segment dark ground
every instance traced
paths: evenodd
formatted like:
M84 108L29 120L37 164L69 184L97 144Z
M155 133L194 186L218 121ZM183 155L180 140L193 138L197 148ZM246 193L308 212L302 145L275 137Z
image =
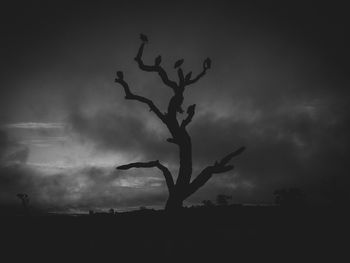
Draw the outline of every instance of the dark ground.
M9 258L5 262L125 262L237 262L339 262L336 257L335 249L338 243L335 210L330 208L286 209L279 207L217 207L211 208L184 209L183 214L167 214L161 211L146 210L112 215L83 215L79 216L57 215L1 216L1 249L2 258Z

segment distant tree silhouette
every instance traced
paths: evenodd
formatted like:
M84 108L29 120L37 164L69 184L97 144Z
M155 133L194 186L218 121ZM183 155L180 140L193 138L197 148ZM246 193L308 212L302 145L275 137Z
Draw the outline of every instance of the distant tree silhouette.
M300 206L305 204L305 196L302 190L298 188L292 188L285 188L274 191L275 201L275 203L281 206L286 206L291 207Z
M223 195L225 194L220 194L218 195L217 196L216 201L217 205L222 206L227 206L228 204L228 200L233 198L231 197L233 196Z
M210 200L203 200L202 202L203 206L208 207L213 207L214 205L214 203Z
M204 60L202 71L196 76L192 78L192 72L184 73L181 67L185 60L181 59L175 62L174 68L177 69L178 81L171 80L167 73L161 65L162 60L162 56L157 56L154 61L153 65L145 64L142 58L144 48L148 41L147 35L140 34L141 43L135 59L140 69L147 72L154 72L158 74L165 85L169 87L174 93L169 102L167 109L164 113L155 105L153 101L145 97L135 94L131 91L122 71L117 72L115 82L120 84L123 88L125 93L125 99L138 101L147 105L150 109L167 127L171 135L167 142L174 144L179 148L179 169L177 179L175 183L172 175L168 168L162 164L158 160L146 162L137 162L119 166L116 169L125 170L132 168L157 168L163 173L169 192L169 197L166 204L166 210L177 210L183 206L183 201L198 190L201 187L215 174L223 173L231 170L235 167L229 164L232 158L242 153L245 148L242 147L235 151L230 153L220 160L204 168L191 182L192 172L192 145L191 138L186 128L191 122L195 114L195 104L189 106L186 111L187 115L181 122L177 119L177 113L184 114L182 106L184 99L184 93L187 87L195 83L202 78L211 67L211 60L208 58Z
M110 214L114 215L115 214L115 210L112 208L110 208L108 212Z
M25 212L28 212L29 200L30 202L29 196L27 194L19 193L16 196L21 200L22 204L22 206Z

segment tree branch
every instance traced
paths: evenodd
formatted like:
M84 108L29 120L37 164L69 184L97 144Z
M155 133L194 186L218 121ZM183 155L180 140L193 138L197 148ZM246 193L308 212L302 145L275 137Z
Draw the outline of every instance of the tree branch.
M143 42L140 47L138 51L136 58L135 56L135 61L137 62L140 69L144 71L151 72L157 72L161 78L164 84L168 86L174 90L175 91L178 87L176 83L168 78L168 76L166 72L160 65L160 61L155 61L155 65L147 65L143 63L142 57L145 44L145 42Z
M167 142L175 144L179 144L178 143L174 138L169 138L165 140L167 141Z
M211 178L213 174L217 174L227 172L233 169L235 167L232 165L227 165L230 160L241 153L245 150L245 147L242 147L237 150L227 155L218 162L217 160L214 165L206 167L206 168L202 170L198 176L190 183L189 190L187 194L187 196L189 196L195 192L201 187Z
M239 149L225 156L219 163L219 165L224 166L234 157L242 153L245 149L245 147L240 147Z
M179 87L183 87L185 82L184 74L182 69L180 67L177 71L179 79Z
M137 162L119 166L115 169L123 170L127 170L133 168L151 168L155 167L162 171L165 178L166 182L169 192L172 192L174 188L174 183L173 178L168 168L161 164L160 163L157 159L156 161L144 162Z
M193 117L195 113L195 108L196 104L192 104L194 105L189 106L187 110L187 112L188 116L182 121L181 126L181 127L185 128L192 120Z
M117 75L119 75L118 78L115 79L115 82L120 84L124 88L125 94L125 99L130 100L136 100L146 104L150 107L150 111L153 111L157 116L160 119L164 122L166 121L165 115L162 113L160 111L151 100L142 96L136 95L131 92L128 84L124 81L123 76L121 72L118 72Z
M207 70L211 67L211 61L208 57L203 63L203 68L202 72L197 75L194 79L190 79L190 78L186 80L185 81L185 86L187 86L195 83L196 82L205 75Z
M205 75L206 71L204 68L203 71L199 74L193 79L191 79L187 81L186 81L185 85L187 86L195 83L196 82Z

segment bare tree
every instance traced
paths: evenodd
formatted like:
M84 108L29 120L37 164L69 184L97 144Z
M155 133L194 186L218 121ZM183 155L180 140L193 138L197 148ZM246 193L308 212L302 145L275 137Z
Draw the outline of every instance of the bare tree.
M150 109L166 126L171 134L171 138L167 138L167 142L174 144L179 148L179 167L177 179L175 184L172 174L166 166L162 165L158 160L146 162L137 162L119 166L116 169L125 170L132 168L158 168L164 175L169 192L169 197L166 204L166 210L176 210L182 207L184 200L194 193L201 187L215 174L223 173L231 170L235 167L229 164L232 158L243 152L245 148L243 147L227 155L219 161L217 161L212 165L205 167L191 182L192 170L192 147L191 138L186 128L191 122L195 114L195 104L191 105L187 108L187 116L180 122L177 118L178 113L182 114L184 112L182 108L184 97L184 93L187 87L195 83L202 78L211 67L211 60L208 58L204 60L202 71L192 79L192 72L184 73L181 67L184 61L183 59L177 60L173 67L177 69L178 81L170 80L167 73L161 65L162 57L157 55L152 66L144 63L142 57L145 45L148 43L148 38L141 34L140 38L142 42L135 59L140 69L147 72L154 72L158 74L165 85L169 87L174 93L169 102L167 112L163 112L155 105L153 101L147 98L133 93L130 89L128 84L124 78L123 72L118 71L115 81L123 87L125 94L125 99L138 101L147 105Z

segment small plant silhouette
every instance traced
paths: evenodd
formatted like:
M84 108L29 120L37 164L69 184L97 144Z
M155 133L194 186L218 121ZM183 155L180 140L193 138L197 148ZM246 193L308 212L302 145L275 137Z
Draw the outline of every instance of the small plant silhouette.
M232 197L232 196L225 195L223 194L219 194L218 196L217 194L216 201L217 205L222 206L227 206L229 202L227 201L233 198Z
M21 200L22 204L22 206L25 212L28 212L29 203L30 199L28 195L24 193L25 194L21 193L18 193L16 196Z
M202 203L204 207L214 207L215 206L213 202L210 200L204 200L200 203Z
M163 113L154 103L153 101L147 98L133 93L130 88L126 80L122 71L117 71L115 82L119 84L123 87L125 95L125 99L138 101L147 105L154 114L163 122L172 136L166 141L177 146L179 153L179 172L175 183L171 173L167 167L162 164L158 160L146 162L137 162L119 166L116 169L125 170L135 168L158 168L163 174L165 178L169 193L169 197L166 204L166 210L177 210L183 206L183 201L194 193L201 187L215 174L224 173L231 170L235 167L229 164L232 158L240 154L244 151L245 147L242 147L235 151L230 153L220 160L204 168L192 181L192 145L191 138L186 128L191 122L195 114L195 110L196 104L190 105L186 111L187 116L180 122L176 115L185 113L182 107L184 99L184 93L187 87L199 81L207 72L211 67L211 58L205 59L202 66L202 70L197 76L193 77L191 71L185 74L181 67L184 63L184 59L180 59L175 62L174 67L177 70L178 80L176 81L170 79L167 73L161 65L162 59L160 55L156 57L153 64L145 64L142 58L144 49L149 40L145 34L140 34L141 43L135 59L140 69L147 72L154 72L158 74L165 85L171 89L174 93L169 102L167 111Z
M112 208L111 207L108 211L109 214L114 215L116 213L114 209Z

